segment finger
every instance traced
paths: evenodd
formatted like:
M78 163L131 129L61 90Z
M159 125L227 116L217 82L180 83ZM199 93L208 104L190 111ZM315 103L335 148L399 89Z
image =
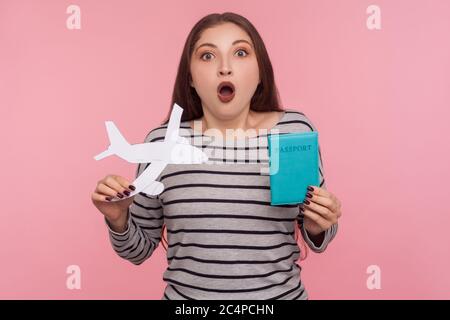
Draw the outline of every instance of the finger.
M322 217L322 216L315 212L309 209L305 208L303 211L304 215L313 221L318 225L324 230L326 230L331 227L332 223Z
M135 190L135 186L132 185L130 181L123 177L119 176L115 176L115 177L117 181L124 189L128 189L130 192Z
M303 202L303 207L306 209L312 210L314 212L318 214L328 221L332 222L333 223L337 222L337 216L331 211L326 207L314 202L310 201L306 200L304 204ZM306 201L310 202L307 205Z
M340 207L340 203L339 201L332 193L322 188L318 188L319 191L315 193L314 191L309 191L307 192L313 196L310 200L311 200L320 204L328 208L333 212L337 212ZM325 192L320 191L325 190Z
M308 192L306 196L305 195L305 200L308 200L317 204L323 206L327 208L331 211L334 209L335 204L331 198L326 197L318 195L312 194L312 192ZM309 197L308 194L312 196L313 197Z
M110 200L114 197L106 195L105 195L95 192L92 195L92 200L97 201L112 201Z
M341 209L342 205L341 201L338 199L337 198L338 204L338 208Z
M111 176L106 177L106 178L103 182L104 184L112 189L116 190L116 196L119 198L124 198L124 194L126 196L128 196L130 192L123 188L123 186L117 181L115 177L110 175Z
M122 195L120 196L117 190L113 188L110 187L110 186L103 183L100 183L97 187L96 192L100 194L105 196L109 196L113 198L115 197L119 198L123 198L124 196Z
M309 187L314 189L312 191L308 189L308 191L316 195L329 198L331 198L334 196L329 191L323 188L322 188L315 186L309 186Z

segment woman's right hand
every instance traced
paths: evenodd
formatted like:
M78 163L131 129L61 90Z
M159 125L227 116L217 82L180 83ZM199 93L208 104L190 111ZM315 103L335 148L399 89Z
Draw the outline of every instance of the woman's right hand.
M134 196L128 197L131 191L136 190L127 179L117 175L107 175L98 182L95 190L91 196L93 203L97 208L109 221L115 225L124 226L126 223L128 208L133 201ZM111 201L114 197L119 198L123 198L123 200L117 201Z

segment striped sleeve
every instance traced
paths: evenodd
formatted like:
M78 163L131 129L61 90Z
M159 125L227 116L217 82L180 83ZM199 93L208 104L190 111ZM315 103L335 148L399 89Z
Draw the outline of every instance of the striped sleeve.
M159 244L161 239L161 233L163 222L163 209L158 196L149 196L143 193L135 195L134 200L130 205L127 213L128 217L127 222L127 227L125 231L121 233L115 232L111 227L105 217L105 221L109 232L110 243L118 256L131 262L136 265L141 264L150 257ZM136 178L146 169L149 164L139 163L136 172ZM144 142L149 142L152 138L152 131L146 138Z
M300 230L304 239L307 244L314 252L319 253L323 252L336 235L338 227L338 223L334 224L328 229L326 230L323 242L318 246L311 240L306 231L304 227L303 220L303 214L301 214L299 209L299 214L297 220ZM320 146L320 142L318 145L319 159L319 187L327 189L324 175L324 171L322 155ZM318 131L314 125L305 114L301 114L302 120L307 123L309 128L313 131Z

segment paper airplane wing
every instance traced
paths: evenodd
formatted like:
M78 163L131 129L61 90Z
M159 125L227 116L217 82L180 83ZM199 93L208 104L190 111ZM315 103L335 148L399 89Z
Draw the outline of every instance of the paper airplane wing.
M164 185L160 182L154 180L159 176L159 174L163 171L167 164L167 162L161 161L152 161L150 165L144 170L132 184L136 189L130 193L128 197L122 199L114 197L111 201L120 201L126 199L139 193L143 192L149 195L157 195L161 193L164 189Z
M164 185L160 182L156 181L155 180L165 168L168 162L160 161L152 161L150 165L140 174L132 184L136 189L129 195L132 196L140 192L143 192L150 195L157 195L161 193L164 189Z
M165 137L164 142L173 141L173 142L177 142L179 135L179 129L181 121L181 115L182 117L183 110L180 106L175 103L172 109L171 115L169 121Z

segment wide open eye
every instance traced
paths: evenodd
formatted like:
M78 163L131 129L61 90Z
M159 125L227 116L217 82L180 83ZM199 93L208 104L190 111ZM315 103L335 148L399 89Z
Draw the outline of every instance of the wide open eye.
M209 59L204 59L205 56L209 56L212 57L213 55L212 53L208 52L205 53L201 55L201 60L206 61L210 60L213 58Z
M235 52L237 53L242 52L246 54L242 55L237 55L241 57L245 57L249 54L248 53L247 51L243 49L239 49L239 50Z

